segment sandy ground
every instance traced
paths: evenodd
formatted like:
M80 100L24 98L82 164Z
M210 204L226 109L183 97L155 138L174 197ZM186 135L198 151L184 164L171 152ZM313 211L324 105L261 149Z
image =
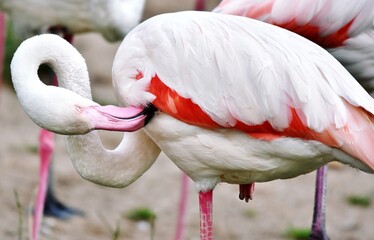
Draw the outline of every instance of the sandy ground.
M44 220L42 239L88 239L92 240L112 239L113 230L118 222L121 233L119 239L150 239L150 227L145 223L134 223L123 217L127 212L138 207L148 207L156 213L155 236L156 240L173 239L177 214L181 173L166 156L161 155L152 168L133 184L124 189L114 189L98 186L80 178L73 167L66 151L63 136L56 136L56 149L54 166L55 172L55 183L58 197L68 204L84 211L86 217L76 217L66 222L49 218ZM214 193L214 229L215 239L287 239L283 234L291 227L303 228L309 227L312 217L315 173L311 173L294 179L257 184L253 201L246 203L238 199L238 186L223 184L218 185ZM28 239L28 211L33 204L36 190L39 164L37 154L31 150L36 148L39 129L24 113L13 91L6 86L0 93L0 239L17 239L20 220L23 224L23 239ZM328 177L327 206L327 231L332 239L374 239L374 203L366 208L349 205L345 199L351 195L367 196L374 202L374 176L359 172L346 166L339 166L330 170ZM118 44L110 45L105 44L102 39L88 35L77 39L77 46L87 59L93 83L93 89L96 99L108 102L114 101L110 80L110 72L111 60ZM198 239L199 233L198 196L191 181L186 220L185 239ZM121 133L102 133L104 144L109 147L115 146L121 138ZM18 215L14 192L17 192L22 206L20 219ZM92 48L89 43L99 47Z

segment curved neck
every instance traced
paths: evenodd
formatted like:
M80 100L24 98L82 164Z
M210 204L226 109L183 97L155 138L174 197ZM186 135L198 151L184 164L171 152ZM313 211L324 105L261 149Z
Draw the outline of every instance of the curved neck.
M129 133L124 133L124 137L118 147L113 150L107 150L102 145L99 136L96 131L80 136L68 136L67 141L68 151L74 166L80 175L87 180L102 185L112 187L124 187L135 181L146 171L151 167L157 158L160 152L159 147L145 134L143 130L138 130L137 132Z
M76 126L89 129L90 123L81 118L77 118L75 112L77 103L84 106L92 106L99 105L91 100L91 92L87 69L84 59L75 48L70 45L67 41L53 34L45 34L28 39L21 44L15 53L11 63L11 71L13 84L20 102L26 112L33 121L41 127L57 133L64 132L64 129L75 128L74 123L79 124ZM63 88L45 85L40 80L38 74L38 70L41 64L47 64L53 69L57 76L60 84Z
M35 95L50 95L50 88L41 82L38 75L38 70L41 64L47 64L53 69L57 76L61 86L74 92L85 98L92 99L90 85L87 68L85 61L78 51L62 38L53 34L44 34L29 39L21 44L14 55L11 65L12 78L15 89L18 95L25 93ZM24 100L21 96L20 101Z
M12 79L19 99L25 111L37 124L50 130L58 129L58 125L66 124L66 119L70 118L67 105L72 98L77 98L81 101L91 101L91 91L85 62L83 58L69 43L57 36L47 34L29 39L22 44L15 54L11 64L12 72ZM125 134L123 140L115 150L108 150L104 148L97 132L92 132L88 134L67 137L67 142L69 154L78 173L87 180L103 185L115 187L122 187L134 181L148 169L155 161L160 151L156 144L142 131ZM44 85L40 80L37 74L37 70L42 63L50 65L57 75L59 83L62 88ZM69 107L74 108L74 103Z

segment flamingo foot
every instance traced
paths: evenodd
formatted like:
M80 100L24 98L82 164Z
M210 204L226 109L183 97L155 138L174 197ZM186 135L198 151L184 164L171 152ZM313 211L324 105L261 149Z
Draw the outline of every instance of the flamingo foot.
M78 209L72 208L67 206L59 201L52 192L48 189L46 197L46 199L43 212L45 216L49 216L52 217L59 219L65 220L69 219L74 216L84 216L84 212Z
M312 240L329 240L329 238L326 231L324 227L322 228L313 228L309 239Z
M239 187L239 199L241 200L245 200L247 202L253 199L253 195L254 191L255 183L251 183L249 184L240 184Z
M199 192L200 215L200 240L213 240L213 230L212 223L213 219L212 217L213 211L212 213L213 203L212 199L213 193L212 189L211 191L203 192Z

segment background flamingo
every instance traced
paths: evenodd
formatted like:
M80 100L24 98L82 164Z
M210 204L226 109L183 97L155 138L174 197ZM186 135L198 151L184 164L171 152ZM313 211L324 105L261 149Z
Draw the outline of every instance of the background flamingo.
M210 13L182 12L156 17L138 26L125 39L117 53L113 68L114 85L121 103L143 108L140 114L153 114L154 106L160 110L144 129L146 133L138 131L126 136L115 152L124 152L120 162L114 156L109 168L106 162L86 157L94 152L104 159L112 153L97 147L99 140L94 132L87 135L68 137L68 146L74 165L82 177L93 182L110 186L123 187L133 182L153 164L161 148L175 164L194 180L200 195L201 225L201 239L212 239L212 190L218 182L247 184L297 176L312 171L330 161L337 160L372 174L374 167L372 148L361 143L373 142L373 124L374 101L336 60L317 46L292 33L247 18ZM83 61L69 45L52 36L43 36L24 43L17 52L12 63L13 81L21 103L31 118L41 126L53 131L65 134L79 134L95 129L95 125L87 121L85 113L98 108L95 103L63 90L43 86L35 75L30 75L44 59L60 73L62 86L75 91L87 98L88 80ZM76 70L69 73L71 79L83 79L79 87L74 85L77 81L64 78L67 74L53 59L71 59ZM54 103L38 100L38 96L47 96L51 94L61 100L69 94L69 101ZM30 59L30 64L24 63L24 55L39 55L37 64L35 59ZM47 42L51 43L48 48L61 50L51 54L49 50L40 51ZM54 111L52 115L37 111L42 107ZM58 115L58 125L48 117ZM79 128L68 121L81 122ZM203 87L198 84L208 84L210 88ZM25 99L36 99L32 104ZM142 152L138 152L138 146L142 146ZM131 160L124 161L131 154ZM206 34L195 34L202 31Z
M374 5L373 1L367 0L363 0L356 2L349 2L332 0L312 1L296 1L292 0L288 1L270 0L266 1L250 0L223 0L219 6L212 11L216 12L244 16L256 19L282 27L299 34L327 49L331 53L342 63L369 93L373 92L374 82L372 81L374 73L368 65L372 65L372 60L371 49L374 49L373 25L371 23L374 18ZM317 170L316 183L315 204L311 235L312 238L321 239L328 239L325 227L325 201L327 165Z

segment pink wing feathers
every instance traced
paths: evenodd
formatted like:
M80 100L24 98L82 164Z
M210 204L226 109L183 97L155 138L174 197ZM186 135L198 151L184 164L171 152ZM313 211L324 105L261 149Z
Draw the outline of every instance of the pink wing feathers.
M346 39L357 35L373 27L374 11L374 2L370 0L360 0L356 1L344 0L320 0L310 1L288 0L223 0L220 5L213 10L215 12L243 16L256 19L282 27L299 34L326 48L329 48L341 46Z
M307 38L325 48L345 66L349 71L360 83L370 93L374 92L374 68L373 64L374 36L373 22L374 18L374 1L368 0L351 1L343 0L318 0L308 1L286 0L224 0L218 7L212 10L216 12L244 16L256 19L285 28Z
M347 39L344 43L344 45L340 47L329 49L329 52L341 62L345 67L359 82L369 93L374 93L374 33L374 29L371 29L355 37Z

